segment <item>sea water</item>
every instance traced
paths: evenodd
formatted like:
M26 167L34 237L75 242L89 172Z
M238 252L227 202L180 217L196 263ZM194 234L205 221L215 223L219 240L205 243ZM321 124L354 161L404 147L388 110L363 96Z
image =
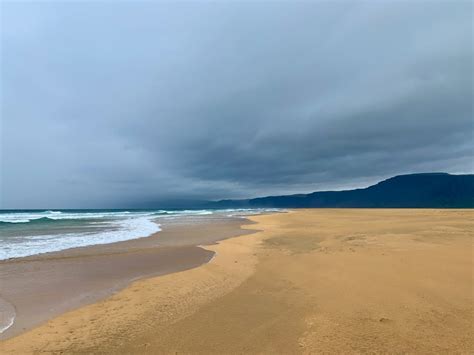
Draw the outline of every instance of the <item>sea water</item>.
M167 218L183 218L200 215L223 214L227 216L236 216L260 213L267 210L255 209L231 209L229 210L0 210L0 260L22 257L63 250L71 248L111 243L146 237L160 231L160 220Z

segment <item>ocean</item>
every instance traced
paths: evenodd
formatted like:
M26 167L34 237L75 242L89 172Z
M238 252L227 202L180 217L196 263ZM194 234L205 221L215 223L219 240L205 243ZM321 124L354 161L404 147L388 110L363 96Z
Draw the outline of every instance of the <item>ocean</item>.
M182 218L205 215L222 214L229 216L237 216L262 213L267 210L259 209L198 210L124 210L0 210L0 260L22 257L63 250L71 248L110 243L146 237L160 231L160 221L171 218Z

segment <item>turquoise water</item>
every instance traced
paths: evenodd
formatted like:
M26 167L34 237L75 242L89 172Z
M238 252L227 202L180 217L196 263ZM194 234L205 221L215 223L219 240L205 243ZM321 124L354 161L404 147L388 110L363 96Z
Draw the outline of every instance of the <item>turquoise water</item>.
M190 216L219 214L230 215L242 215L260 213L265 210L232 209L227 210L0 210L0 260L27 256L85 246L110 243L145 237L160 231L160 220L168 218L182 218Z

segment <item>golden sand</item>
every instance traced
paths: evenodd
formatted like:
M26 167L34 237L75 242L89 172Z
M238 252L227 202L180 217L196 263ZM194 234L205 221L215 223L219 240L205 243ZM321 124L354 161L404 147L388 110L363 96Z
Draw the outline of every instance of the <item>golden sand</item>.
M246 228L263 230L254 234L230 239L206 248L216 251L217 255L210 263L194 269L139 281L105 300L62 315L35 329L0 344L0 352L31 353L35 352L66 353L342 353L388 352L393 353L438 353L442 352L473 353L473 260L474 210L340 210L320 209L252 217L257 224Z

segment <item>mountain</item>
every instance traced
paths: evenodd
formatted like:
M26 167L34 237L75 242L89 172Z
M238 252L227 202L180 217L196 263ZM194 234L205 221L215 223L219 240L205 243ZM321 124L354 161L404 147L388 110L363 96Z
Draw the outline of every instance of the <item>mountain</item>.
M243 200L225 200L210 202L209 207L216 208L252 208L263 207L286 208L474 208L474 175L453 175L446 173L422 173L418 174L401 175L393 177L366 188L342 191L325 191L294 195L280 196L273 196Z

